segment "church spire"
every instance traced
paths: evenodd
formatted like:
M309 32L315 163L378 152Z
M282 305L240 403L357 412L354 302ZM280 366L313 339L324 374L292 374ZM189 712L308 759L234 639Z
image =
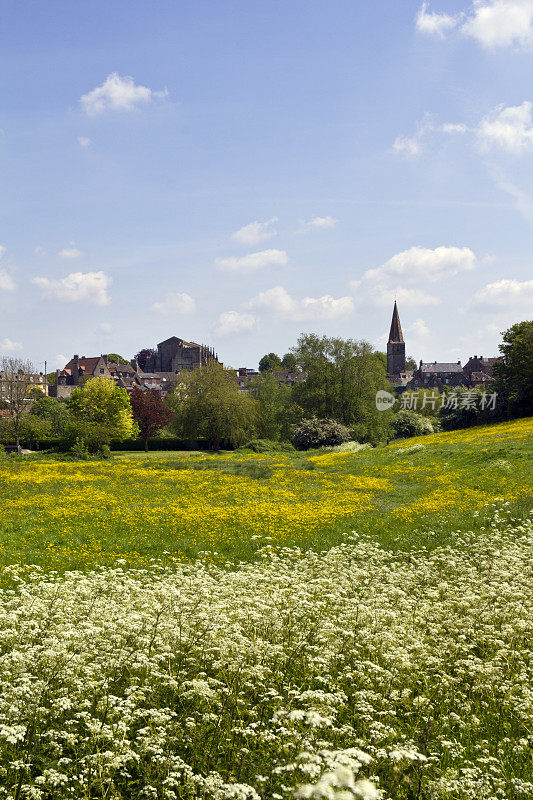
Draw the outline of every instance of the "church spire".
M394 307L389 336L389 342L404 342L396 301L395 300Z

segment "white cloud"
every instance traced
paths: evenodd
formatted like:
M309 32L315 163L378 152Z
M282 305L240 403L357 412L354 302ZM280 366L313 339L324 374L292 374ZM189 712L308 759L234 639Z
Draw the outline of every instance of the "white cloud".
M322 217L318 216L314 216L308 220L300 220L300 227L297 232L302 233L315 229L323 230L332 228L336 226L338 222L338 220L331 216L326 216Z
M273 237L277 234L277 230L273 226L278 220L277 216L263 222L259 221L254 221L244 226L232 234L231 238L241 244L248 245L253 245Z
M526 46L533 42L533 0L474 0L466 11L453 15L428 11L428 3L424 1L416 18L416 29L421 33L443 37L455 27L464 35L472 38L485 47Z
M87 148L91 146L92 142L93 141L89 138L84 136L79 136L78 135L77 140L79 144L82 148Z
M463 33L475 39L483 46L490 47L517 45L523 46L530 44L533 40L533 0L475 0L471 13L461 29Z
M58 369L62 369L67 364L69 359L65 355L61 354L57 354L54 359L54 364Z
M507 107L499 106L489 115L482 120L477 130L478 140L481 148L486 151L495 146L514 154L520 154L525 151L533 149L533 136L532 103L525 100L521 105Z
M60 250L58 254L60 258L69 259L76 259L82 256L82 252L72 245L71 247Z
M283 286L277 286L260 293L246 303L245 307L254 310L265 311L281 317L294 319L299 321L309 319L328 319L347 315L353 311L354 305L352 297L348 296L337 298L327 294L318 298L308 297L298 300L292 298Z
M436 13L428 10L428 2L423 2L416 18L416 29L420 32L432 35L436 35L443 38L445 34L456 26L458 22L458 18L442 13Z
M22 344L19 342L13 341L8 338L4 338L4 339L0 341L0 351L13 353L22 350Z
M234 310L221 313L214 328L215 334L222 336L248 332L254 329L256 325L256 319L252 314L239 312Z
M416 337L423 338L429 335L430 331L428 326L422 318L417 318L412 324L405 329L407 333L412 333Z
M63 278L55 280L44 277L37 277L31 280L42 290L44 296L66 302L84 302L94 305L104 306L110 304L110 298L107 291L112 281L110 277L102 271L84 273L80 272L71 273Z
M288 263L288 257L285 251L274 249L270 249L238 257L216 258L215 261L217 268L232 272L238 272L243 274L247 274L272 265L284 265Z
M95 88L82 96L80 100L82 107L88 115L96 115L106 111L130 111L141 105L151 103L155 97L166 97L168 91L154 92L150 88L140 85L136 85L133 78L129 76L122 77L115 72L109 75L101 86Z
M439 126L433 122L430 115L426 113L421 122L417 122L417 132L412 136L398 136L395 140L393 146L393 151L397 153L412 157L419 155L424 149L424 141L429 133L436 133L443 132L449 134L463 134L468 132L468 128L465 124L459 123L445 123Z
M504 279L488 284L477 292L467 307L489 312L501 310L523 310L528 313L533 305L533 280L521 281L510 279Z
M158 302L154 302L151 307L152 311L162 314L183 314L187 315L194 314L196 310L196 304L194 299L186 293L178 293L170 292L165 295L163 300Z
M419 155L423 148L422 147L421 136L418 134L412 137L405 137L399 136L394 140L393 149L396 153L401 153L410 156L414 156Z
M12 277L6 270L0 269L0 290L5 291L13 291L16 289L16 285Z

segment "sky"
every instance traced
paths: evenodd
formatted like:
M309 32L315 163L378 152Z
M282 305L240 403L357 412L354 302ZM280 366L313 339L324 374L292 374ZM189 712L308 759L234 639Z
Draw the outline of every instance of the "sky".
M396 297L408 353L418 359L452 361L497 354L502 330L533 315L533 0L435 0L431 4L408 0L127 0L25 0L3 0L0 47L0 354L30 358L38 370L61 368L71 356L117 352L128 357L173 335L213 346L224 364L254 367L265 352L286 353L303 331L368 341L384 349Z

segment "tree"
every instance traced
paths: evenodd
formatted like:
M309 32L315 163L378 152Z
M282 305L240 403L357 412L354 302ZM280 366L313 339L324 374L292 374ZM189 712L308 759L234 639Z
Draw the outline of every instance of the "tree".
M4 356L0 363L0 378L4 399L7 403L8 418L12 426L17 447L20 452L20 433L22 421L31 406L30 393L33 386L31 378L35 371L34 367L30 361L19 358Z
M502 355L501 360L495 364L493 371L496 381L494 388L498 395L499 404L508 416L515 417L529 415L533 412L533 321L521 321L502 333L503 341L499 348Z
M125 365L129 365L130 362L122 356L116 353L111 353L107 355L108 359L108 362L113 363Z
M303 410L293 402L290 388L286 385L277 381L272 372L268 371L263 373L252 381L250 385L250 392L257 401L259 406L257 429L260 437L272 440L289 440L291 426L300 421L303 415Z
M140 434L143 441L145 451L148 451L148 439L154 436L162 427L168 423L171 417L171 411L164 403L159 392L154 390L145 391L135 388L132 393L130 400L133 413L133 417L139 428Z
M75 424L70 426L70 437L84 439L93 449L104 444L109 444L111 439L124 440L135 436L136 428L128 395L125 389L117 387L112 379L102 378L91 378L83 386L74 390L68 402Z
M296 358L294 353L289 352L284 355L281 361L281 365L283 369L288 370L292 372L296 371L297 367Z
M293 400L310 415L322 418L332 418L352 428L353 438L374 443L389 438L392 411L381 411L376 408L376 394L378 390L391 391L383 361L368 342L325 337L312 334L302 334L293 350L299 368L306 376L306 380L293 386Z
M157 350L150 348L143 348L134 356L135 360L136 360L141 371L144 371L145 369L148 358L157 355Z
M47 396L42 396L31 406L30 416L43 420L49 424L50 436L54 438L63 438L70 418L69 408L66 403Z
M415 370L418 368L418 364L413 356L408 356L406 359L405 369L408 370Z
M181 373L170 402L176 413L173 428L177 434L199 438L206 438L213 449L218 451L222 442L235 447L254 437L258 416L258 403L249 393L240 391L235 373L216 363L210 363L200 369Z
M272 352L265 355L260 359L259 364L259 371L263 372L271 370L278 370L282 368L282 364L281 360L277 354Z

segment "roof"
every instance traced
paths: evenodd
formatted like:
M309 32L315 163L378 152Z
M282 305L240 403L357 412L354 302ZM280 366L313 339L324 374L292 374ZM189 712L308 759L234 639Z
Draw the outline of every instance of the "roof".
M117 371L115 372L121 373L134 374L135 371L129 362L128 364L108 363L107 366L110 372Z
M480 382L491 382L489 383L495 382L495 378L494 378L486 373L477 371L472 372L470 377L471 381Z
M389 336L389 342L404 342L396 301L395 300L394 307Z
M421 372L425 372L434 374L437 373L462 373L463 370L460 362L434 362L430 363L422 363L419 368Z
M96 357L88 357L79 358L78 361L79 367L84 370L85 373L89 374L93 374L101 358L101 355ZM65 365L64 370L72 370L74 366L74 359L72 359Z

